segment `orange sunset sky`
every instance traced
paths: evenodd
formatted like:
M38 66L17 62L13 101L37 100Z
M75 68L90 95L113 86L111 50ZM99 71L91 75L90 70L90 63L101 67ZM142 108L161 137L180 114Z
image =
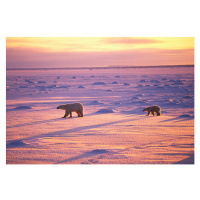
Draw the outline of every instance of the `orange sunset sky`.
M6 62L7 68L46 68L83 67L106 67L111 65L126 66L141 66L164 65L183 65L194 64L194 38L192 37L131 37L68 37L64 38L60 37L37 37L10 37L6 39Z

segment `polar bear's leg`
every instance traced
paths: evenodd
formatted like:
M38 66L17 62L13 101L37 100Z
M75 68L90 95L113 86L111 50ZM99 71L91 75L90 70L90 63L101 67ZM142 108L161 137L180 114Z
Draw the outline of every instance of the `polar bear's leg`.
M149 116L150 115L150 111L147 112L149 113L145 116Z
M62 118L66 118L69 114L69 113L66 109L65 114Z
M68 115L68 113L64 113L66 114L61 118L66 118Z
M80 115L80 117L83 117L83 111L79 111Z
M76 111L76 112L78 115L78 117L82 117L81 116L80 112Z
M72 116L72 112L70 110L70 119Z
M153 110L152 113L154 117L155 115L154 111Z

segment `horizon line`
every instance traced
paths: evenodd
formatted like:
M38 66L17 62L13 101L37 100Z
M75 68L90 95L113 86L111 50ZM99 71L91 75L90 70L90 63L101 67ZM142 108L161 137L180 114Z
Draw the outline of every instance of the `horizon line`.
M159 65L143 66L135 66L129 65L131 66L127 65L111 65L104 67L62 67L58 68L54 67L47 67L49 68L42 67L42 68L40 67L36 68L38 67L32 68L7 68L6 66L6 71L13 70L71 70L76 69L74 70L79 69L90 69L88 70L97 69L108 69L123 68L127 68L125 69L130 68L161 68L178 67L194 67L194 64L189 64L185 65Z

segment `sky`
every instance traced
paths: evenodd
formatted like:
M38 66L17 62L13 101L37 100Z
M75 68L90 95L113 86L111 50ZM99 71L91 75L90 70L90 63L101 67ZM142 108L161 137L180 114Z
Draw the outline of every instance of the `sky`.
M194 37L6 37L6 65L7 69L12 68L61 68L96 67L119 66L141 66L174 65L187 65L194 64Z

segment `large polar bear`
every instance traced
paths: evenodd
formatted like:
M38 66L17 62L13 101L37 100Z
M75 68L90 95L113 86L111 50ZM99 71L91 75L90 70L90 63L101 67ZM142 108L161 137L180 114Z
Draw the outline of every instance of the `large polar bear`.
M153 115L153 117L155 112L156 112L158 117L159 116L161 115L161 108L159 106L155 105L155 106L146 107L143 111L148 111L147 117L148 116L149 116L151 112Z
M78 117L83 117L83 105L80 103L73 103L71 104L61 105L56 108L59 109L65 110L65 115L62 117L65 118L70 114L70 117L72 117L72 112L76 112L78 115Z

